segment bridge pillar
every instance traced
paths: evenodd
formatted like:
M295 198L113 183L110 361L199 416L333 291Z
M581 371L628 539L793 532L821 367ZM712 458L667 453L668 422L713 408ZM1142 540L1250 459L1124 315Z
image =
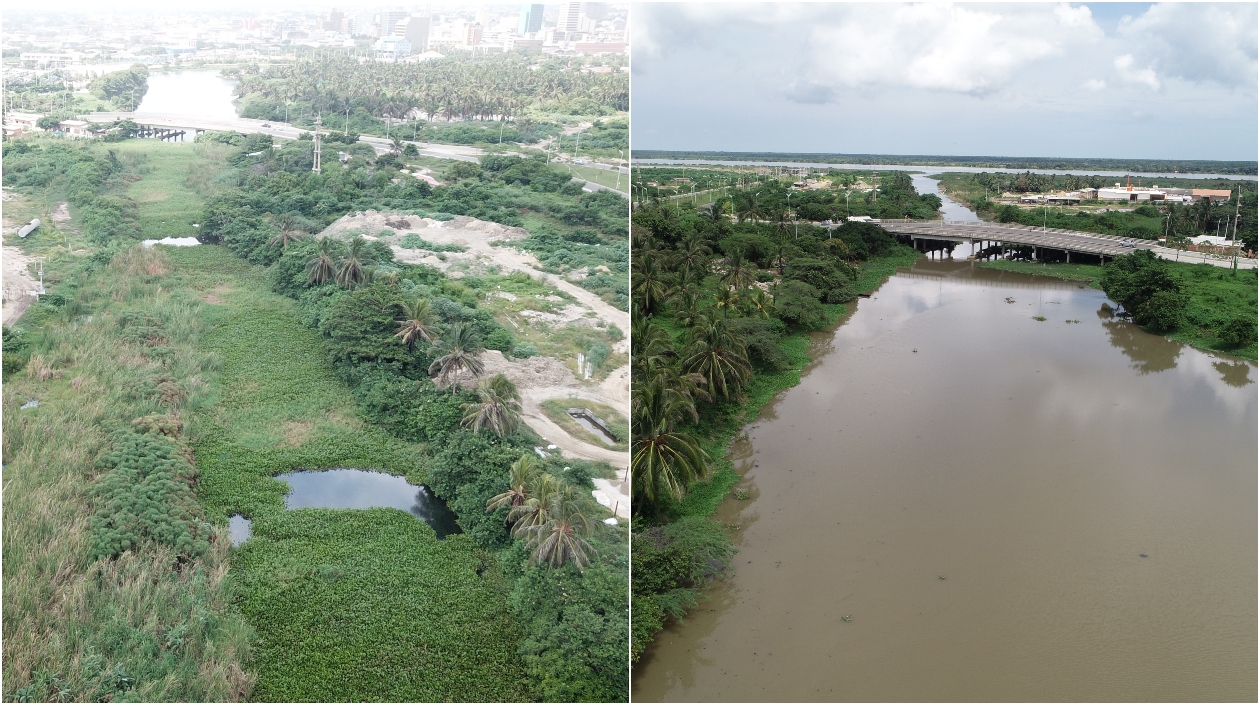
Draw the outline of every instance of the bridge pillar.
M1070 250L1065 250L1066 263L1070 264Z

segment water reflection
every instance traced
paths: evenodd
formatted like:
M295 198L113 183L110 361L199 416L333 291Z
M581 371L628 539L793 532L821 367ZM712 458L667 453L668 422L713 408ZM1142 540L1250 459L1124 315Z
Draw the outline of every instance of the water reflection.
M1117 319L1111 319L1102 321L1103 328L1107 329L1111 345L1117 348L1132 361L1132 368L1142 375L1174 369L1185 344L1147 333L1134 323Z
M1256 380L1251 379L1249 375L1252 366L1246 362L1242 361L1231 362L1227 361L1221 361L1213 364L1213 366L1221 375L1223 382L1232 387L1240 388L1252 383Z
M286 508L292 509L314 507L349 509L360 509L380 507L390 507L407 511L432 527L440 540L450 534L462 532L453 513L442 499L435 496L428 487L411 485L403 478L384 473L352 469L333 469L322 471L298 471L277 476L281 480L289 484L292 490L286 497Z
M252 521L239 514L235 514L230 517L229 522L229 529L230 539L233 546L238 546L250 538L252 534Z

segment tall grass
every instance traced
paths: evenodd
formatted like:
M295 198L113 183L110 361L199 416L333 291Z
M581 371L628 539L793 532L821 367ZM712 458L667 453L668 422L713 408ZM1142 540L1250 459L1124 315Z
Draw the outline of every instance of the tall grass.
M168 549L147 543L114 559L89 560L91 503L88 492L98 473L94 463L107 443L107 433L148 415L181 416L203 407L214 362L196 349L204 328L199 302L173 290L167 278L169 266L160 253L136 249L119 254L107 268L84 272L78 294L60 310L41 306L27 322L32 346L31 364L4 384L3 651L4 696L11 700L240 700L248 698L253 681L246 673L250 629L229 607L226 530L220 529L209 553L191 561ZM124 340L119 315L133 309L148 310L164 321L162 346L148 346ZM152 392L164 382L184 391L176 396ZM32 398L40 400L38 408L18 408Z

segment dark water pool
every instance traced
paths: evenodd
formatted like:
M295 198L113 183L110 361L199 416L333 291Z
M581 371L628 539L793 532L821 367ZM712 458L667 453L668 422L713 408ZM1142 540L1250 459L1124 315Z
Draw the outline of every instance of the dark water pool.
M380 507L391 507L406 511L429 524L440 540L451 534L462 533L454 513L425 485L411 485L403 478L379 472L343 468L321 471L302 470L276 476L292 488L286 499L286 508L292 509L316 507L346 509L362 509Z

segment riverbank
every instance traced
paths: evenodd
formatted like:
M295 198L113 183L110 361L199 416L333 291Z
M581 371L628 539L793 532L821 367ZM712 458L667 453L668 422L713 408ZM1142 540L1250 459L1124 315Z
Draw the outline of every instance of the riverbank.
M776 343L785 363L777 370L755 369L738 400L706 406L700 420L690 431L712 462L708 479L691 484L681 501L668 505L666 511L673 520L662 529L668 535L672 526L685 527L668 536L670 541L683 544L712 561L716 555L728 558L734 548L727 533L729 529L714 522L712 517L724 500L732 497L732 489L741 479L735 468L730 449L745 426L782 392L800 384L803 372L813 360L810 351L815 333L797 330L780 337ZM651 545L656 539L647 537L648 529L635 534L635 555L646 559L644 566L634 571L635 604L631 651L633 661L637 661L647 652L654 637L673 618L680 619L726 570L706 567L696 571L707 575L704 584L684 589L686 593L651 592L661 586L652 574L657 556ZM853 289L860 292L873 292L899 268L910 265L923 255L899 244L885 257L871 258L859 266ZM822 330L834 330L849 312L850 307L843 304L824 305L828 323Z
M1257 360L1258 346L1255 340L1244 346L1230 346L1223 341L1218 331L1235 317L1249 317L1254 321L1258 315L1257 298L1257 270L1230 271L1210 265L1166 262L1169 272L1179 279L1190 298L1183 325L1176 331L1163 334L1166 338L1179 341L1201 350L1232 355L1253 361ZM1103 266L1084 264L1045 263L998 260L977 263L983 268L1037 275L1079 282L1084 286L1101 290L1100 281L1104 272Z

